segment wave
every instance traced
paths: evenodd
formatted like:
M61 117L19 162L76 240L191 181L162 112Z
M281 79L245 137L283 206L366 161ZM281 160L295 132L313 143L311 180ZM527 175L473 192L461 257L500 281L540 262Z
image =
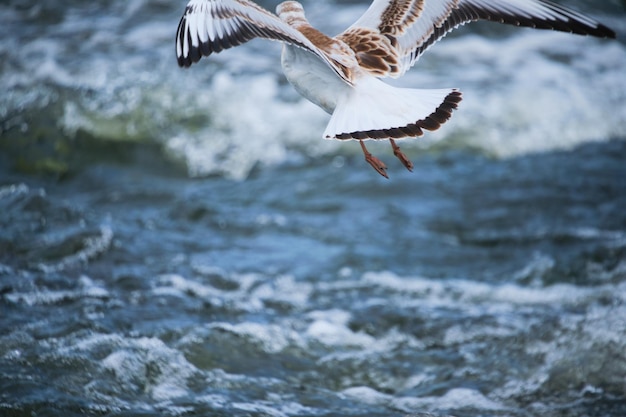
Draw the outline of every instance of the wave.
M354 401L364 405L411 412L418 410L437 412L470 409L483 412L503 411L511 415L526 415L529 398L537 400L530 408L564 405L578 407L579 393L591 397L603 392L621 395L623 388L625 311L625 284L589 286L566 284L530 287L515 284L481 283L462 279L446 280L371 271L360 277L341 277L325 283L307 283L285 276L275 286L269 276L247 274L230 276L240 288L220 290L203 278L168 275L157 278L139 306L137 295L115 296L117 306L160 310L171 302L186 309L198 304L192 319L170 318L160 331L161 337L147 336L143 330L104 333L96 329L55 334L51 341L28 344L29 348L8 352L13 355L33 355L28 349L43 349L36 362L44 369L58 369L53 364L64 363L63 373L81 371L87 405L107 410L137 408L173 412L183 407L201 407L205 399L220 410L265 408L270 415L291 415L269 412L275 408L307 406L293 401L291 372L298 372L307 390L323 390L324 405L308 403L311 415L332 409L332 401ZM45 287L8 295L5 300L12 306L60 303L78 299L88 305L111 298L115 290L82 276L76 291L69 295ZM304 299L287 314L263 315L270 300L284 300L283 288L293 291L304 290ZM18 328L1 337L6 347L24 341L24 328ZM228 313L207 323L197 322L196 314L204 315L211 304L211 316L223 309ZM252 394L260 385L276 393L271 404ZM50 319L32 322L28 330L50 329ZM468 379L483 381L480 389L462 384ZM225 298L221 307L212 303L218 292ZM482 378L486 362L491 376ZM389 368L390 356L400 362ZM490 345L489 356L493 361L486 360L484 352ZM267 371L278 367L281 371L273 373Z
M46 148L41 152L49 167L72 152L77 138L83 138L85 148L91 143L146 143L159 146L167 157L184 163L190 176L217 174L242 179L256 166L280 164L294 154L318 156L340 152L359 153L359 148L320 139L329 116L299 97L285 82L279 70L279 45L258 40L210 58L184 71L176 67L172 39L179 12L173 6L152 9L141 1L125 6L115 1L108 14L92 14L89 26L75 8L60 9L66 18L50 28L39 23L44 36L32 36L36 26L11 24L16 33L0 46L0 56L5 58L0 77L0 87L8 92L0 107L2 145L12 155L20 156L38 146ZM452 119L439 131L406 144L408 152L449 146L477 150L498 157L510 157L528 153L571 148L585 142L626 138L626 48L623 43L542 31L518 30L504 36L480 36L470 31L445 39L426 54L400 83L405 86L430 88L459 87L465 97ZM344 6L338 14L342 23L356 11L354 6ZM626 31L625 19L611 20L620 34ZM329 6L312 7L312 21ZM14 11L16 21L27 18ZM136 19L145 12L151 19Z

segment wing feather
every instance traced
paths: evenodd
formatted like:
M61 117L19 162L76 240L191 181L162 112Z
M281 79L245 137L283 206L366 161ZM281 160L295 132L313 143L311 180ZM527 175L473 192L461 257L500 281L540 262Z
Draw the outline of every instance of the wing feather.
M254 38L261 38L284 42L300 47L316 55L334 70L336 74L347 82L351 83L337 64L303 34L283 21L277 16L253 2L248 0L191 0L187 5L184 13L179 23L176 36L176 53L179 66L188 67L199 60L203 56L207 56L245 43Z
M598 22L580 13L546 0L374 0L364 14L349 28L339 36L354 35L360 30L369 31L373 30L388 37L395 49L395 56L389 55L391 70L385 75L398 78L407 71L428 48L456 27L473 21L484 20L519 26L568 32L605 38L615 38L615 32Z

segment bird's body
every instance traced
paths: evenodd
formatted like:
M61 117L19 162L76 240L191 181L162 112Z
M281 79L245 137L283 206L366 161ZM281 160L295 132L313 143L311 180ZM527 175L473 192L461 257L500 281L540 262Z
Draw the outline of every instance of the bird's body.
M278 5L276 16L249 0L190 0L178 27L176 48L179 65L187 67L200 58L243 43L257 37L284 42L281 62L285 76L299 93L332 116L323 135L326 139L359 140L368 163L383 176L387 177L385 164L370 154L362 141L368 139L389 139L395 154L410 171L413 166L393 140L421 136L424 130L436 130L449 119L461 100L460 91L451 88L430 90L391 87L380 79L401 76L414 64L424 51L455 27L474 20L487 20L523 26L564 31L600 37L615 37L614 31L581 14L544 0L374 0L366 12L350 27L335 37L326 36L307 21L302 6L297 1L286 1Z
M323 62L313 55L306 51L292 45L284 44L281 56L281 63L283 71L287 79L300 95L306 98L330 114L335 110L339 95L344 94L349 90L350 86L342 79L336 76L334 72Z

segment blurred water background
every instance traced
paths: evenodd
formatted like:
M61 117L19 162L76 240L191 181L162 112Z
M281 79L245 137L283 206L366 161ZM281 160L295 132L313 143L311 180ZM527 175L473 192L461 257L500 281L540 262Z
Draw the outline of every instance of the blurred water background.
M370 150L388 163L391 180L380 177L363 160L359 145L321 140L328 117L287 86L279 67L280 44L259 40L204 60L185 71L176 66L173 37L186 2L158 0L64 1L3 0L0 11L0 416L398 416L426 414L464 416L626 416L626 9L623 1L559 1L596 17L619 33L615 41L481 23L461 28L431 49L397 85L426 88L457 87L465 94L459 109L441 130L402 145L417 166L411 174L394 159L387 143L369 145ZM338 33L365 11L368 1L304 0L309 19L328 34ZM262 1L272 11L278 1Z

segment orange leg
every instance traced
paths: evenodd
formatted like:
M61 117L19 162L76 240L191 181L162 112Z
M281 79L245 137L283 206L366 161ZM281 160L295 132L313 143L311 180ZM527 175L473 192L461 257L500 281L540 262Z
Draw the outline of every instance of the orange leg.
M386 172L387 167L382 161L375 157L369 152L365 146L364 142L360 139L360 144L364 154L366 162L368 162L378 173L386 178L389 178Z
M408 170L412 172L413 170L413 164L403 152L401 151L399 146L395 143L394 139L389 139L395 156L397 157Z

